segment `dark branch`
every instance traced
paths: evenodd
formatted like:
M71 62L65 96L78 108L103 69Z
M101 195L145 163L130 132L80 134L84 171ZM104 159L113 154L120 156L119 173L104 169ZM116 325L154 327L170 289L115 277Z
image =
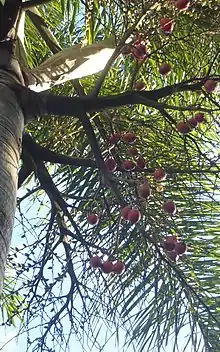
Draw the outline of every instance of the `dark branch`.
M35 159L43 161L47 161L64 165L70 165L79 167L82 166L86 167L97 168L97 165L95 161L91 159L81 158L75 158L57 153L54 152L45 147L43 147L36 143L32 137L27 133L25 133L23 137L23 145L25 148Z
M65 116L75 116L79 117L79 111L83 111L87 113L97 112L101 111L105 109L114 108L138 104L142 104L147 106L156 108L160 109L161 105L158 100L179 92L188 91L195 91L201 89L202 83L186 84L179 84L151 91L143 91L139 92L133 91L128 91L121 94L110 96L96 97L75 97L55 96L51 94L45 93L38 93L42 100L41 104L44 103L45 114L52 115Z
M45 4L49 2L56 1L54 0L31 0L27 1L23 3L22 4L22 9L26 10L27 9L41 5Z

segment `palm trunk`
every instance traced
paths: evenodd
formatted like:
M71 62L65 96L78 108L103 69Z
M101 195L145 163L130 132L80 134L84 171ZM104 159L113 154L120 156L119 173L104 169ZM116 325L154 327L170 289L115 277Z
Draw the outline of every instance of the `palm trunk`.
M22 135L24 124L24 118L22 110L13 91L5 84L6 80L12 80L9 75L2 70L0 70L0 293L2 291L6 260L10 245L15 213L18 169L21 145Z

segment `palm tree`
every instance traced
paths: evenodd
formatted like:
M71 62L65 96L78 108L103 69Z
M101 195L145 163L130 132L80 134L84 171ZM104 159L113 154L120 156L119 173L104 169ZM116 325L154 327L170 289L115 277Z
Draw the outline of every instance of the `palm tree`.
M6 259L10 244L15 210L16 189L23 186L17 202L19 227L15 229L25 240L22 248L12 250L8 261L15 265L18 283L12 292L22 295L27 303L22 310L26 325L22 328L29 330L28 344L32 351L55 350L57 345L67 349L73 333L79 338L85 333L89 342L100 349L103 324L107 324L108 335L114 333L118 339L123 328L125 335L124 348L133 343L133 350L162 350L171 338L174 352L180 348L179 336L186 326L188 335L183 347L190 343L196 351L218 351L218 339L220 328L219 303L219 219L219 152L218 93L219 71L219 34L218 30L219 8L215 1L207 1L202 5L192 1L188 9L179 12L175 3L152 1L144 3L114 1L106 2L40 1L41 5L32 0L26 2L8 0L0 7L1 23L0 87L1 121L0 130L2 150L1 165L1 243L0 277L2 282ZM141 220L137 223L132 216L128 222L121 217L121 209L126 206L134 208ZM106 260L112 272L111 262L122 262L126 269L121 275L105 273ZM87 215L98 214L99 222L94 227L88 224ZM100 268L91 268L90 259L98 255L102 263ZM38 329L40 315L42 332L38 338L31 338L31 330ZM167 177L164 181L153 173L161 169L166 171ZM129 167L124 164L125 159L131 161ZM18 313L14 308L9 318ZM109 173L109 164L115 171ZM183 253L187 244L188 254ZM21 166L18 160L21 151ZM168 18L168 24L161 23Z

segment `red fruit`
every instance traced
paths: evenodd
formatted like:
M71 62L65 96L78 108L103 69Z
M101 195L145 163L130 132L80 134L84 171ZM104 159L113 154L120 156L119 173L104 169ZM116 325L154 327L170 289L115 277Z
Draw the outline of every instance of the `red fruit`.
M174 236L171 236L167 237L164 241L164 249L168 251L170 251L174 250L175 246L175 245L177 242L177 238Z
M187 249L187 248L186 244L183 242L179 242L175 244L175 252L179 255L181 255L185 253Z
M147 199L149 198L151 194L151 190L149 184L145 183L143 184L141 184L138 189L139 194L142 198Z
M96 268L101 267L102 263L102 261L100 257L96 256L92 257L91 256L90 263L91 267L92 267Z
M199 112L201 113L196 113L194 117L198 122L199 123L201 123L205 121L204 114L205 113L203 113Z
M115 144L119 141L121 137L120 133L114 133L116 134L112 134L109 138L109 140L108 140L110 144Z
M190 5L190 1L188 0L177 0L175 3L176 8L181 11L186 10Z
M123 167L124 169L129 171L134 169L135 167L135 163L133 161L129 160L125 160L123 163Z
M138 152L137 148L133 147L132 147L128 150L128 154L131 156L135 156L139 153Z
M112 158L108 158L110 159L105 160L105 164L106 170L110 172L114 172L117 168L117 164L115 160Z
M166 171L164 169L160 168L159 168L155 170L153 174L155 180L158 181L162 181L166 179L167 175Z
M171 260L176 262L179 258L179 257L175 251L169 251L166 253L168 258Z
M189 119L187 122L190 124L191 128L196 128L198 124L198 123L197 119L193 118Z
M113 263L111 261L107 261L103 263L101 267L102 271L105 273L111 273L113 269Z
M123 262L119 261L117 262L114 264L113 263L113 267L112 271L117 274L119 275L123 273L125 269L125 266Z
M177 211L175 203L171 200L166 201L163 205L163 208L165 212L171 215L175 215L176 211Z
M121 216L124 220L128 220L128 214L131 209L131 207L130 206L126 206L122 208L121 211Z
M141 213L137 210L135 209L131 209L128 214L128 220L133 224L134 224L140 221L141 217Z
M128 133L125 133L122 137L125 142L130 143L134 142L136 138L135 134L131 132L126 132Z
M97 214L93 213L91 215L90 213L87 217L87 220L90 225L97 225L99 221L99 218Z
M163 63L159 68L159 73L163 75L167 75L171 70L171 65L167 63Z
M132 48L132 53L134 57L138 60L143 60L147 58L148 56L147 50L145 45L138 42L135 46L136 47Z
M141 169L144 169L146 167L146 163L145 159L141 156L137 158L136 162L137 166Z
M174 21L173 23L172 19L168 18L163 18L160 20L160 24L161 30L165 32L166 33L170 34L173 30L174 26Z
M213 80L208 80L204 83L204 87L206 91L210 93L214 91L217 85L217 84L218 83Z
M136 82L135 85L135 89L139 91L143 90L144 88L145 90L145 86L144 82L140 81L138 82Z
M183 134L186 134L190 132L191 131L191 127L189 123L187 122L181 122L177 123L176 127L178 131L179 132Z

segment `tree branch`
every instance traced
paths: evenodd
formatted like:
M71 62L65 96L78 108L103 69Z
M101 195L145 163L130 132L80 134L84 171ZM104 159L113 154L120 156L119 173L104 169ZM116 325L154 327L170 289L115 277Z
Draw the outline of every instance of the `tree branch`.
M30 1L23 2L22 5L22 9L25 10L41 5L45 4L49 2L56 1L54 0L28 0Z
M45 147L43 147L36 143L32 137L27 133L25 133L23 137L23 145L28 152L32 155L39 160L52 162L64 165L81 166L95 168L97 168L97 165L95 161L91 159L81 158L75 158L57 153L54 152Z

